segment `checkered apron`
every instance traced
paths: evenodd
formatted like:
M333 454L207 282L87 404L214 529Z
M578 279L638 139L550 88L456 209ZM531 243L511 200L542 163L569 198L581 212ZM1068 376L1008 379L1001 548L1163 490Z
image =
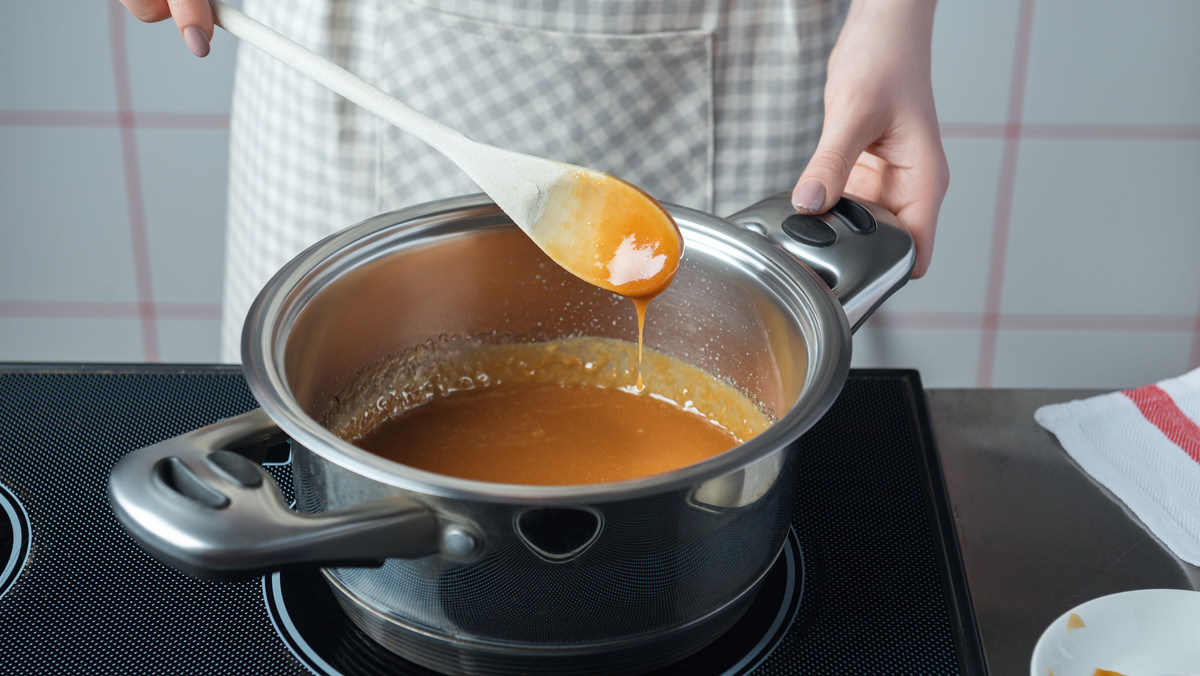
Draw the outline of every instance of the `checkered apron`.
M822 121L824 65L840 24L842 2L832 0L244 0L245 12L396 96L400 101L482 142L606 171L636 184L660 200L725 215L793 185L816 143ZM239 48L233 98L222 360L238 363L241 327L248 307L269 278L291 258L324 236L376 214L438 198L480 192L462 172L431 148L248 46Z

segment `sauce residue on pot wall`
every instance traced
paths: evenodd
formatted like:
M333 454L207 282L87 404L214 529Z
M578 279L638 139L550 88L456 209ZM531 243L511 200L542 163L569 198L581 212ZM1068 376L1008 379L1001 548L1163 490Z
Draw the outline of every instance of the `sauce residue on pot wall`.
M467 339L428 345L363 372L327 415L324 425L351 443L399 463L442 474L496 483L562 485L616 481L670 471L712 457L756 435L770 424L772 418L747 396L702 370L651 349L640 360L632 343L613 339L580 337L530 343L480 344ZM627 385L639 361L654 391L635 391Z

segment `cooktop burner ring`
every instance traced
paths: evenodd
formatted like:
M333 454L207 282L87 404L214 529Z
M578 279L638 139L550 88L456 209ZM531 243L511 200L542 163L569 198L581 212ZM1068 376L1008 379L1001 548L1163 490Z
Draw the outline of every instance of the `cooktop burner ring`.
M347 676L381 673L422 676L436 673L409 661L378 644L355 625L341 609L325 581L315 569L278 572L263 578L263 597L275 630L293 655L317 676ZM765 660L788 632L800 608L804 585L804 562L797 535L790 529L781 554L763 579L761 588L741 619L708 647L656 673L663 674L716 674L731 676L750 672Z
M4 485L0 483L0 597L4 596L19 576L30 551L31 541L31 532L28 515L16 496Z

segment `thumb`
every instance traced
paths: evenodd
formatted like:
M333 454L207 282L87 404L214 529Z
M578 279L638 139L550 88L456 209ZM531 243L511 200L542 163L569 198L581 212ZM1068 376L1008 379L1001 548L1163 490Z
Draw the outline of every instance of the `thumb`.
M833 206L842 195L852 170L865 145L851 135L831 135L828 126L823 132L817 147L792 192L792 205L801 213L823 213Z

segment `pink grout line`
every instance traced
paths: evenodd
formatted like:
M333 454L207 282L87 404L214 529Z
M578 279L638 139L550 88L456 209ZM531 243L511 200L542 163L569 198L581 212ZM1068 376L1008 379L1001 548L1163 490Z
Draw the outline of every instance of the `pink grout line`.
M1188 371L1200 367L1200 311L1198 309L1193 327L1193 337L1192 348L1188 367Z
M994 319L996 329L1042 331L1089 331L1192 332L1198 323L1190 315L1078 314L1009 313L996 315ZM985 314L972 312L910 312L881 310L868 320L868 326L886 329L946 329L978 330L985 320Z
M1190 366L1200 366L1200 309L1193 320L1177 316L1001 314L1001 306L1021 139L1200 141L1200 125L1112 124L1031 124L1022 122L1027 80L1035 0L1021 0L1006 123L942 123L942 134L956 138L1004 139L1004 143L984 313L883 313L872 320L873 325L904 327L983 329L977 383L989 387L995 362L997 333L1000 329L1190 331L1194 334ZM58 111L0 111L0 127L120 127L138 298L138 303L24 303L0 302L0 317L138 318L141 323L146 361L159 360L157 319L219 319L219 304L155 304L137 149L137 128L185 129L228 129L228 114L135 113L132 109L132 96L125 41L125 14L114 4L110 5L109 24L118 103L118 112Z
M1194 323L1193 318L1186 315L1113 315L1089 314L1048 314L1011 313L998 316L997 328L1016 330L1113 331L1164 332L1188 332Z
M1050 140L1127 140L1200 141L1200 124L1150 124L1022 123L1016 126L1001 123L967 122L943 122L940 127L943 137L965 139L999 139L1012 138ZM0 127L40 127L113 128L122 125L122 116L116 112L86 111L0 110ZM129 111L128 116L136 128L225 130L229 128L230 115L213 113L134 112Z
M0 127L67 127L90 128L109 128L119 126L120 120L116 112L7 110L0 112Z
M138 317L136 303L66 301L60 302L11 301L0 302L0 316L8 318L44 318L67 319L125 319Z
M1200 141L1200 125L1122 124L1084 124L1080 123L1034 124L1023 122L1017 124L944 122L939 126L943 137L966 139L1013 139L1062 140L1125 140Z
M133 119L136 125L140 128L173 129L202 129L225 130L229 129L230 119L230 114L174 113L164 113L145 112L133 114Z
M998 329L1038 331L1090 331L1184 332L1189 333L1200 331L1200 322L1190 315L1136 314L1065 314L1014 313L997 315L996 321ZM0 301L0 318L48 319L141 319L141 304L133 302L46 301ZM884 309L874 314L868 321L867 327L882 329L978 330L983 321L983 314L975 312L941 312L897 311ZM221 321L221 303L155 303L155 317L160 320Z
M1150 140L1173 141L1200 141L1200 125L1189 124L1183 125L1151 124L1036 124L1024 123L1021 127L1021 138L1026 139L1053 140L1124 140L1145 141Z
M121 113L88 111L10 111L0 111L0 127L86 128L108 128L121 127L123 119ZM154 113L137 113L129 112L126 118L131 119L134 126L140 128L175 129L229 129L229 114Z
M142 319L142 304L132 302L47 301L0 301L0 317L9 318L42 319ZM221 320L221 305L217 303L155 303L155 316L159 319L192 320Z
M951 122L941 121L940 126L940 131L943 137L948 138L983 139L995 139L1004 138L1007 131L1006 125L998 123ZM0 116L0 121L4 120Z
M977 376L977 387L987 387L991 385L994 370L1007 255L1010 236L1012 211L1018 162L1022 118L1031 44L1035 0L1022 0L1019 10L1018 27L1004 136L1005 140L1001 163L987 287L982 325L983 330Z
M220 321L223 317L221 303L156 303L155 306L158 319L181 320L213 320Z
M881 309L872 314L865 324L865 327L883 329L899 329L978 330L982 321L982 314L974 312L910 312Z
M144 359L149 362L160 361L160 356L148 240L138 157L136 128L132 112L132 95L125 36L125 10L117 3L109 3L109 26L123 160L129 216L131 245L138 300L138 315L140 319Z

